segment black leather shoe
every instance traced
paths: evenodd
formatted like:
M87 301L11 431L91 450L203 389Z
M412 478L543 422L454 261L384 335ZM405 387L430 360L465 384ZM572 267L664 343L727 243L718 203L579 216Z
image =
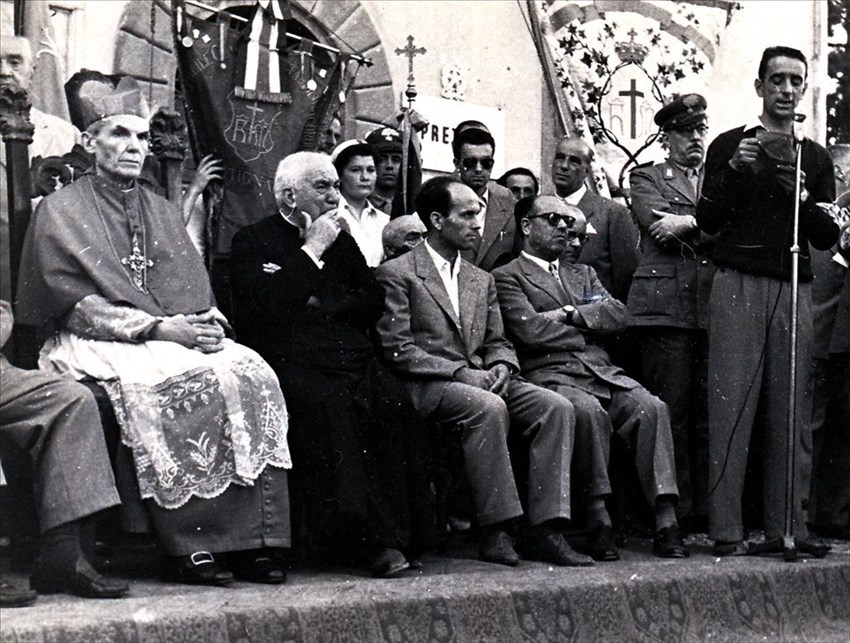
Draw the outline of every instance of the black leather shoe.
M270 557L263 555L243 557L236 556L230 563L230 568L235 578L241 580L248 582L264 584L281 584L286 582L287 578L285 570Z
M207 552L196 552L188 556L173 557L166 563L163 572L163 579L168 581L193 585L223 586L232 582L235 578L231 572L223 569L218 565L211 553Z
M733 541L721 541L719 540L714 542L713 551L714 555L719 557L732 556L743 556L748 554L748 546L743 540Z
M64 568L56 566L39 558L33 566L30 578L30 588L41 594L65 593L87 598L120 598L129 592L129 585L118 581L111 581L99 574L83 557L77 559L73 568Z
M484 535L479 546L479 556L483 561L510 566L517 566L520 559L513 546L513 541L506 531L499 529L492 529Z
M689 557L689 553L684 543L677 524L661 529L657 531L653 540L653 552L656 557L681 559Z
M582 552L592 557L594 561L608 562L620 560L620 557L615 542L614 532L611 526L602 524L598 524L591 529L588 535L585 547L581 549Z
M370 571L373 577L378 578L393 578L410 568L410 564L403 554L398 549L387 548L380 551L370 565Z
M594 566L593 559L572 549L563 535L558 532L532 528L528 538L526 550L526 557L530 559L549 563L560 566Z
M0 578L0 607L24 607L33 604L37 598L37 593L31 590L23 589L14 586L8 583L4 580Z

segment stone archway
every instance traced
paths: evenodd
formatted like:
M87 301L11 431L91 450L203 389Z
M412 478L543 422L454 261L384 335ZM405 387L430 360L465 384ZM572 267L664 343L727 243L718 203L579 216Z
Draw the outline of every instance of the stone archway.
M350 137L362 137L397 111L397 103L383 45L369 14L361 2L354 0L291 0L293 16L322 43L369 58L374 65L360 69L345 106L345 136ZM145 2L135 1L127 2L117 36L114 65L115 73L133 76L148 87L151 104L173 107L176 64L171 35L171 4L169 0L152 0ZM204 3L218 8L253 5L244 0L208 0Z

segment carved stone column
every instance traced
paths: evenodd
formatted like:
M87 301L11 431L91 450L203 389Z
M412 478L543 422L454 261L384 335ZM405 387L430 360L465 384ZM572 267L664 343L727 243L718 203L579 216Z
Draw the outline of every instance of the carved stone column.
M29 224L31 214L29 160L28 146L31 145L34 128L29 119L31 104L27 92L16 83L0 82L0 134L5 145L7 190L9 222L8 239L10 254L10 265L11 293L12 303L16 301L19 266L24 238ZM30 358L21 359L24 354L31 357L35 354L32 344L34 339L31 331L21 335L20 327L16 326L11 347L7 347L7 353L12 361L24 366L29 366Z
M150 123L150 130L151 150L159 162L160 166L160 182L166 189L168 199L182 210L182 164L186 148L184 140L185 123L182 117L178 112L165 108L160 108L152 117Z

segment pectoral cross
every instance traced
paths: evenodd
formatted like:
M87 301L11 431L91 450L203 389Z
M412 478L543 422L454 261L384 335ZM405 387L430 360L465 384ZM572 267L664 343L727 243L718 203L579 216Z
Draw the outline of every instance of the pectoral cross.
M146 286L146 273L148 268L153 266L153 261L146 258L139 245L138 233L134 232L132 238L132 251L129 257L121 259L122 265L129 267L131 274L131 280L134 286L142 293L148 294Z

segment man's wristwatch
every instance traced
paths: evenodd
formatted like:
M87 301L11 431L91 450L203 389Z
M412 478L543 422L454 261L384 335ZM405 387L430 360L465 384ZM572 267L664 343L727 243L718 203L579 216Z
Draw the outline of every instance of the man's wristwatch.
M564 305L563 309L567 315L564 323L569 324L573 324L575 315L576 309L573 305Z

